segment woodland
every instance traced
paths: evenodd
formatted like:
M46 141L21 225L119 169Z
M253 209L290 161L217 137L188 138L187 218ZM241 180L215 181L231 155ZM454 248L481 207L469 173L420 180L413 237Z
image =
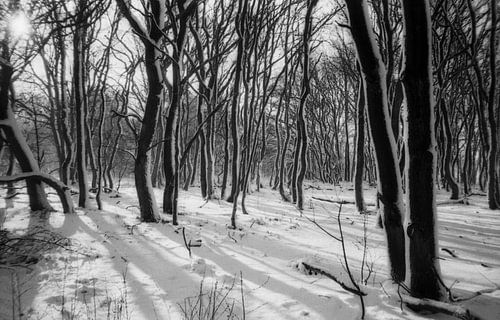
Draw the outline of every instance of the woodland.
M500 80L500 3L494 0L0 0L0 319L500 319Z

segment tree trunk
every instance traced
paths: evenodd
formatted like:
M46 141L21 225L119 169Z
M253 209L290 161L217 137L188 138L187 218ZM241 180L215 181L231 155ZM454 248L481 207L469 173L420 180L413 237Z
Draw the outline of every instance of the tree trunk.
M356 151L354 188L355 190L355 202L358 212L363 213L366 211L366 206L364 201L363 190L364 147L365 141L365 119L364 115L365 111L365 107L364 90L363 80L360 76L359 85L357 107L357 132Z
M63 209L63 213L74 213L74 209L70 191L70 188L64 184L60 181L51 176L51 175L39 172L22 172L24 173L8 176L0 176L0 184L5 183L10 183L23 180L34 179L42 181L54 189L57 193L60 199Z
M345 135L344 164L344 181L348 182L351 181L350 164L350 156L349 141L348 118L348 92L347 75L345 72L344 77L344 131Z
M87 208L89 195L86 165L86 122L87 122L85 109L87 97L85 91L86 84L85 75L86 69L85 65L86 39L86 20L84 16L84 10L85 2L80 0L78 9L79 13L78 22L74 33L73 46L73 82L75 102L76 126L76 166L79 189L78 205L82 208Z
M441 119L441 123L443 127L444 139L445 146L444 147L444 153L443 166L444 176L448 185L451 189L451 194L450 199L455 200L459 198L460 189L458 184L453 177L451 166L452 140L452 134L447 110L445 104L445 102L442 98L440 102Z
M496 59L497 55L496 50L496 44L497 10L496 0L490 0L491 22L491 26L489 47L490 51L490 85L488 97L488 122L490 131L489 136L490 140L488 154L488 204L490 209L500 209L500 187L499 185L497 159L498 145L497 126L495 118L495 94L497 93L496 82Z
M151 180L151 150L150 150L159 116L159 111L161 107L163 94L162 76L163 72L161 69L159 60L161 55L158 49L153 45L145 42L145 64L148 83L148 94L138 142L137 145L137 150L134 168L135 184L140 208L141 220L147 222L157 222L160 218Z
M172 72L172 90L171 101L165 127L164 146L164 157L165 187L163 197L163 212L172 215L172 221L173 225L177 225L179 182L179 138L180 134L179 121L179 112L182 99L182 74L183 68L182 57L186 38L187 28L187 24L196 7L196 1L191 2L186 8L180 0L176 6L179 12L177 17L179 25L175 39L176 45L173 51L172 59L175 62L171 64Z
M239 0L239 4L238 11L235 22L236 31L238 36L237 45L237 55L235 64L235 74L234 85L231 99L231 112L230 125L232 141L231 177L231 192L226 201L236 203L240 189L239 179L240 181L240 162L239 129L239 101L240 96L239 92L242 75L246 33L245 29L246 25L246 18L248 2L243 0ZM231 220L232 227L236 227L235 217L237 205L234 205Z
M228 113L229 115L229 106L228 104L224 113L224 119L223 117L224 125L224 155L223 160L224 158L223 167L223 178L221 186L221 199L224 199L226 196L227 183L228 179L229 163L230 148L229 147L229 118Z
M403 0L404 24L405 35L404 44L405 63L403 73L403 81L407 106L407 114L406 132L407 208L408 212L407 233L409 240L409 268L410 292L413 297L438 300L441 296L439 281L439 268L437 250L436 225L435 227L436 214L435 197L436 143L434 133L434 113L431 68L431 31L430 10L428 0Z
M9 60L7 46L8 41L4 40L0 44L4 56L0 62L0 125L10 146L10 150L16 157L23 172L39 172L39 168L29 147L18 126L9 101L9 93L13 71L13 67L8 64ZM26 181L29 198L30 207L32 211L45 210L53 210L48 201L44 189L42 180L35 177L29 177Z
M299 160L297 164L298 165L297 176L294 182L296 188L297 206L298 210L303 210L303 182L306 170L307 170L307 154L308 140L307 129L305 119L305 105L310 91L309 76L309 58L310 52L309 43L312 31L312 12L318 1L319 0L308 0L308 5L305 18L303 36L303 74L299 107L297 114L297 128L301 128L298 131L298 148L296 151Z
M382 205L382 220L386 234L391 272L391 276L397 283L405 280L405 241L402 220L403 208L401 178L397 163L397 151L393 133L391 127L388 107L385 72L378 49L375 45L372 28L369 22L366 0L350 0L345 2L348 9L352 36L354 40L365 83L365 96L367 103L368 121L374 147L378 178L378 197Z
M231 218L231 227L236 229L236 216L237 204L240 188L239 189L240 167L239 128L238 120L239 116L239 93L242 74L246 31L246 20L248 1L242 0L238 0L238 10L235 22L236 33L238 37L237 44L237 53L235 69L235 76L231 104L231 131L233 147L232 148L232 180L231 193L228 199L229 202L233 202L233 208Z

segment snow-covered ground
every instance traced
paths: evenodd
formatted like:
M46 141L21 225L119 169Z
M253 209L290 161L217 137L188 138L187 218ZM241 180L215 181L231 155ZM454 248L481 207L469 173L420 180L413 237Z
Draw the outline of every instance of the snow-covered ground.
M139 224L135 189L130 186L121 189L120 197L106 198L104 211L81 210L75 215L65 215L60 212L51 213L46 217L30 217L25 196L19 196L11 203L0 204L0 208L13 204L14 208L0 209L0 222L4 236L24 238L29 245L23 257L5 256L6 248L0 249L0 319L183 319L183 313L199 312L202 300L202 312L217 309L215 319L243 319L243 306L246 319L359 319L361 314L360 299L326 277L309 273L300 262L307 262L326 271L352 287L345 270L341 243L326 234L315 225L314 221L336 237L340 235L337 221L338 205L313 198L353 201L353 186L306 185L306 209L301 213L290 204L281 201L278 193L267 188L247 196L247 207L250 215L237 215L238 230L228 229L232 204L217 200L207 202L201 199L199 188L192 188L187 192L180 192L180 226L172 226L165 215L163 224ZM467 298L482 290L482 294L460 303L485 319L500 319L500 212L487 210L486 197L478 195L469 198L470 204L438 204L440 264L445 283L458 298ZM366 319L451 319L441 314L416 314L406 308L402 311L395 287L389 281L383 230L376 229L376 215L359 215L352 204L343 204L341 220L349 266L356 280L366 279L366 285L360 284L365 293ZM50 249L34 246L44 242L29 240L40 235L53 242L57 235L71 238L71 246L63 239ZM368 204L373 204L375 190L367 189L365 193ZM187 243L193 244L191 258L185 244L184 235ZM438 201L446 201L447 194L440 191ZM54 205L59 208L57 198L51 194ZM157 190L157 199L161 199L161 190ZM360 269L364 255L365 267ZM51 232L40 233L43 228Z

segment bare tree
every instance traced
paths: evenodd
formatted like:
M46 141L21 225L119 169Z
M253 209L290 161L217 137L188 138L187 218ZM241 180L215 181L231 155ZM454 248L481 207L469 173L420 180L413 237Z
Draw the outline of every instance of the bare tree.
M429 6L429 0L404 0L403 4L405 35L404 40L404 60L403 79L407 108L406 138L407 200L408 219L407 232L409 240L409 273L411 295L421 298L439 299L441 295L439 280L436 228L435 223L436 218L435 191L436 145L434 131L434 111L431 68L431 26Z
M160 111L163 105L164 89L164 77L161 65L162 54L161 50L164 35L163 30L165 22L165 9L161 0L149 0L148 4L151 11L145 14L144 23L141 22L131 10L130 4L123 0L117 0L117 4L120 10L142 42L144 46L145 54L144 61L148 83L148 95L137 146L134 171L136 188L138 197L142 220L148 222L157 222L160 218L151 180L151 147Z
M382 205L382 221L386 233L392 279L398 282L405 281L405 239L402 221L403 208L401 178L398 166L397 153L394 136L391 129L387 98L386 77L385 68L381 60L379 51L375 44L372 29L368 15L367 4L366 0L351 0L345 2L349 15L350 29L355 45L363 76L369 126L375 152L378 181L378 198Z
M308 0L307 5L307 9L304 24L303 39L302 43L303 47L303 72L301 88L301 94L299 106L297 113L297 128L298 132L297 141L295 152L298 156L295 158L299 161L295 164L298 168L296 180L294 182L297 191L297 206L299 210L303 210L303 182L307 166L307 150L308 140L304 109L310 91L309 64L309 58L310 52L309 43L312 31L312 12L317 3L317 0Z

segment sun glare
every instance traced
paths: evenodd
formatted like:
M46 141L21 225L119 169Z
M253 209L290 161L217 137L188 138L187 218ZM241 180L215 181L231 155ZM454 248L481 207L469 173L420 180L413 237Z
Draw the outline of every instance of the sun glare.
M9 23L9 29L10 33L13 38L22 38L28 36L31 31L31 25L30 21L24 12L18 11L12 15L10 20Z

